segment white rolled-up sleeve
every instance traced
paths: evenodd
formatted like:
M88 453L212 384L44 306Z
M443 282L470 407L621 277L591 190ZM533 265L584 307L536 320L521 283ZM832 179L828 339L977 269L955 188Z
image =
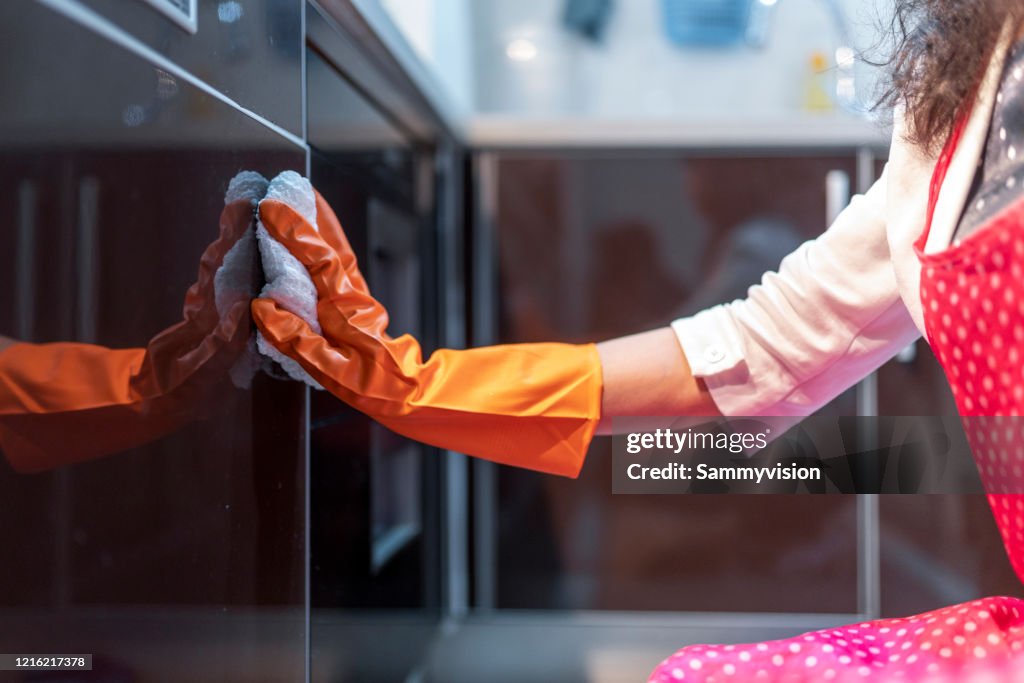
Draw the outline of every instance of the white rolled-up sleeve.
M920 335L900 296L887 241L885 214L885 172L864 196L856 196L824 234L806 243L784 259L777 272L771 272L749 290L747 298L712 308L671 323L694 375L704 380L718 409L726 416L807 416L867 375Z

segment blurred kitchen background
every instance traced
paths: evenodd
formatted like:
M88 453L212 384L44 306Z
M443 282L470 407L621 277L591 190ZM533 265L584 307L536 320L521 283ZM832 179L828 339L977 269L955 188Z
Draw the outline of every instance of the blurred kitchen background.
M821 233L852 194L869 188L887 161L888 116L871 108L886 50L891 1L837 0L12 0L0 4L0 184L7 200L0 205L0 334L31 342L78 341L118 348L140 346L175 321L205 245L214 239L227 181L240 170L305 172L336 210L358 254L372 290L392 312L391 333L415 333L427 349L537 340L594 341L651 328L742 294L800 242ZM18 474L0 464L0 653L93 653L94 670L76 677L14 680L137 681L286 681L436 683L522 680L599 683L642 681L659 660L688 643L761 640L873 617L906 615L986 595L1021 594L982 496L612 496L609 440L596 439L579 481L562 480L475 461L398 438L326 394L262 375L247 389L230 389L216 412L150 444L36 475ZM946 415L955 410L939 368L921 341L822 410L835 415Z

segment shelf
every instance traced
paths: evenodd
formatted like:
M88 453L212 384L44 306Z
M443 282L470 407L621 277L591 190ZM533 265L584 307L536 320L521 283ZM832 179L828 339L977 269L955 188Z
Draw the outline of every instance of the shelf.
M603 120L584 118L563 118L539 119L499 116L479 116L471 119L467 128L469 146L480 148L660 148L667 147L797 149L820 148L889 148L890 127L876 122L844 116L798 114L789 117L752 122L747 120Z

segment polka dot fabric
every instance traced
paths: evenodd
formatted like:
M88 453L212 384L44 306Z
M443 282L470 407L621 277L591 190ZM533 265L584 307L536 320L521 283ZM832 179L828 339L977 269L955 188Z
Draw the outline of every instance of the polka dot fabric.
M928 230L916 244L922 267L921 293L928 339L950 383L984 485L1011 564L1019 577L1024 582L1024 494L1024 404L1024 272L1024 198L1019 198L979 230L947 250L933 254L923 253Z
M1024 415L1024 304L1024 200L1004 211L989 225L951 249L936 255L923 255L924 235L918 244L922 267L922 293L928 337L950 382L1011 563L1024 581L1024 494L1024 451L1024 420L1014 416ZM880 681L1009 683L1024 680L1024 602L1015 598L997 597L950 607L915 617L875 621L842 628L814 632L786 640L748 645L703 645L684 648L660 664L649 679L651 683L722 683L732 680L771 683L794 683L816 681Z
M1006 597L994 597L945 608L913 617L881 620L812 632L791 639L743 645L700 645L684 648L662 662L649 678L649 683L726 683L733 681L775 683L847 682L1006 683L1022 680L1008 672L1024 670L1024 601Z
M1010 50L994 107L986 144L969 201L954 236L954 242L960 241L978 230L1003 210L1019 196L1024 186L1024 42L1020 42Z

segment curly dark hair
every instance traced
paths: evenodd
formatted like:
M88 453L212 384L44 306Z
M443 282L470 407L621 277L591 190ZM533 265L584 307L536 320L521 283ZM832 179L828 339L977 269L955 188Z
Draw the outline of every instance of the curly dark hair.
M959 117L969 111L979 80L1006 21L1020 22L1023 14L1020 0L897 0L891 31L896 46L888 63L889 77L880 102L892 106L906 106L909 141L933 151L945 143Z

